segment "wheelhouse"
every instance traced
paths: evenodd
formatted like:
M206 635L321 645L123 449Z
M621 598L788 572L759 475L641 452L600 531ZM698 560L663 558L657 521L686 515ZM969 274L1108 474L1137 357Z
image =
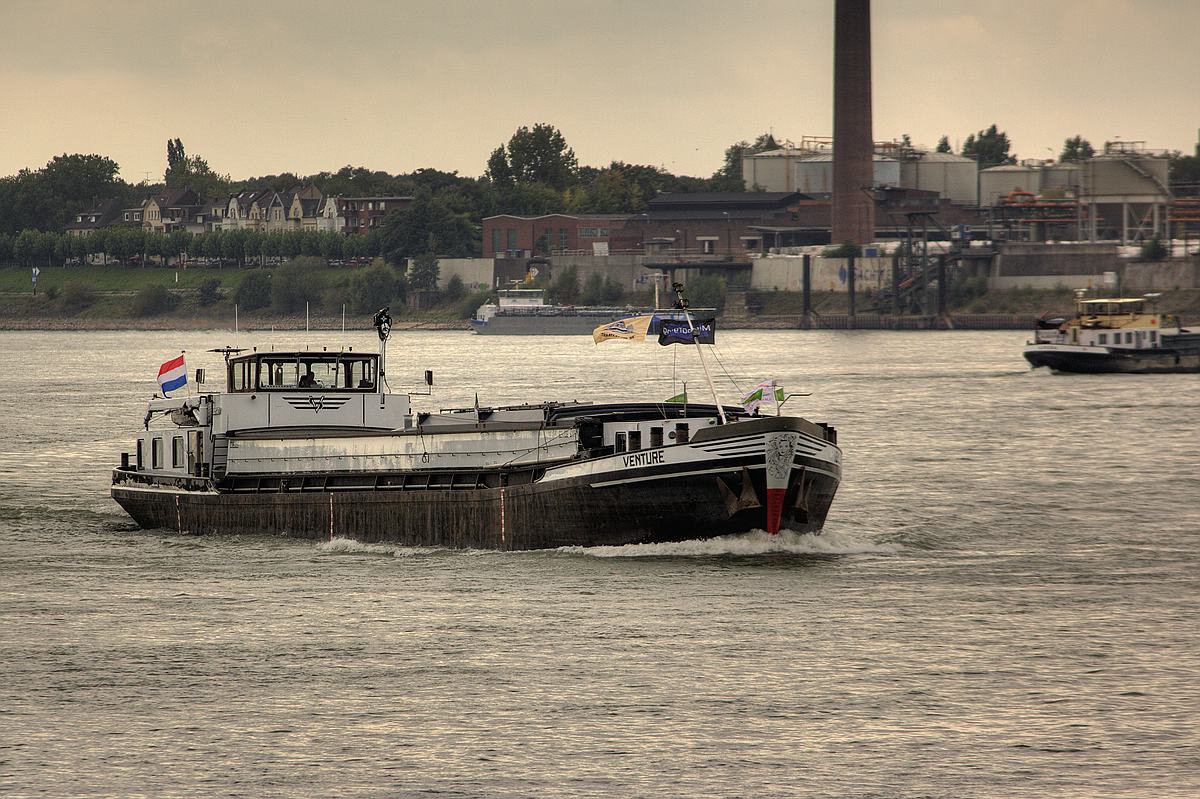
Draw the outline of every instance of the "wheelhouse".
M285 391L378 392L379 355L373 353L300 351L296 352L258 352L229 359L227 366L227 393Z
M1135 298L1133 299L1102 299L1082 300L1077 303L1077 312L1081 318L1113 316L1130 316L1143 314L1146 300Z

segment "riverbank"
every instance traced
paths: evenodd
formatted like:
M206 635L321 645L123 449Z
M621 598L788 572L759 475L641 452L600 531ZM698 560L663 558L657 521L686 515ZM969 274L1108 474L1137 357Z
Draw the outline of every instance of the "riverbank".
M889 315L870 310L869 298L860 298L856 314L850 315L847 294L834 292L813 292L810 327L821 329L959 329L982 330L1030 329L1036 318L1070 314L1074 311L1074 293L1066 289L1001 289L966 298L951 309L946 320L932 315ZM128 295L116 291L96 294L86 307L73 309L61 297L54 301L45 296L0 292L0 330L189 330L234 329L234 311L229 300L204 308L190 295L175 309L144 316L131 315ZM730 305L718 319L721 329L795 329L805 327L801 294L790 292L761 292L751 298L753 302L737 308ZM307 320L303 313L284 314L263 310L237 314L237 327L242 330L286 330L360 328L369 325L370 313L313 313ZM394 307L394 330L470 330L469 320L461 318L462 309L451 303L424 312ZM1200 326L1200 289L1184 289L1162 292L1157 305L1164 312L1179 315L1185 325Z

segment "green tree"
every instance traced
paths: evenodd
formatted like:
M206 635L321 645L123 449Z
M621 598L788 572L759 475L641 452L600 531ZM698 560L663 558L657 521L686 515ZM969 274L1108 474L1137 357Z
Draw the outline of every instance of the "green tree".
M106 265L108 256L108 239L109 231L101 230L93 230L86 235L87 243L87 253L89 256L96 255L102 256L102 263Z
M68 238L71 248L71 257L79 262L80 265L86 265L90 249L89 244L90 237L86 236L73 236ZM0 260L4 260L1 256Z
M414 257L407 276L408 285L415 290L433 291L437 289L439 276L438 258L429 250Z
M1184 156L1179 150L1168 154L1168 168L1169 182L1174 190L1181 194L1192 194L1200 192L1200 145L1197 145L1197 153L1193 156Z
M23 266L31 266L37 254L39 232L32 229L26 229L21 231L14 240L13 249L13 258Z
M285 231L281 233L281 253L285 258L294 259L301 255L301 247L302 241L299 232L295 231Z
M963 144L961 155L976 160L981 168L985 168L998 165L1016 163L1016 157L1010 154L1010 142L1006 133L999 131L996 124L992 124L989 128L976 134L969 135Z
M36 257L39 263L43 263L48 266L52 264L57 252L59 235L50 231L45 231L38 234L36 242Z
M61 230L70 216L88 208L100 199L111 198L124 200L130 188L118 178L119 167L114 160L100 155L64 154L51 159L39 174L43 195L51 205L40 223L42 228L49 230Z
M324 265L316 258L294 258L285 264L272 276L271 305L273 310L281 312L295 312L305 309L306 303L313 307L319 307L321 298L325 288L325 280L320 268Z
M450 277L447 282L444 294L446 300L454 302L458 302L466 296L467 291L463 281L460 275L456 273Z
M505 149L507 168L512 180L519 183L542 183L561 191L574 181L578 163L574 152L567 144L560 130L548 124L538 123L531 128L523 126L513 133ZM489 174L493 174L491 169L493 165L489 157ZM496 157L497 153L493 151L492 157Z
M186 170L187 159L184 147L180 139L176 138L167 140L167 165L166 176L176 175Z
M442 200L435 198L428 189L420 189L409 208L386 215L379 231L377 249L366 253L372 255L379 251L390 263L399 264L424 252L451 257L466 257L474 254L476 233L472 224L465 214L453 212Z
M327 231L320 234L320 255L328 261L342 258L343 248L343 238L341 234L331 231Z
M486 177L496 186L500 188L510 188L513 184L513 176L504 145L500 145L489 156L485 173Z
M234 296L234 301L241 309L251 311L266 307L272 302L272 278L264 272L255 270L249 273L238 286Z
M568 305L576 303L579 299L581 291L577 270L573 265L560 271L551 284L547 294L548 298L554 303Z
M160 314L173 309L178 303L178 296L168 291L166 287L161 285L153 285L140 288L135 295L132 304L132 311L135 316L142 317Z
M221 175L212 170L206 160L198 155L188 156L180 138L167 141L167 166L164 176L166 187L172 189L190 187L202 198L220 198L229 196L232 179L227 175Z
M747 190L743 179L742 160L745 155L779 149L779 145L770 132L759 135L753 143L743 140L730 145L725 151L723 166L712 177L712 191L737 192Z
M1092 158L1096 152L1090 142L1079 135L1065 139L1062 151L1058 159L1063 162L1080 162Z
M165 234L159 233L147 233L144 238L144 252L146 256L162 257L166 257L169 243L168 238Z
M715 308L718 312L723 309L726 297L726 280L714 275L695 277L687 287L687 294L691 306L698 309L703 308Z
M395 268L381 261L369 267L354 277L351 293L351 305L356 312L370 312L384 306L403 304L405 300L405 289L403 281L398 278Z
M599 272L592 272L584 283L580 295L580 303L583 305L601 305L604 301L605 291L604 280Z
M54 260L65 267L73 255L72 239L76 237L71 237L64 234L56 237L54 248Z
M221 257L239 264L243 264L245 257L245 245L248 231L241 229L233 229L221 232Z
M610 275L606 275L604 281L603 293L602 297L604 304L615 304L621 301L624 296L625 292L622 286Z
M952 153L952 149L947 135L943 135L939 140L936 148L936 152L941 153Z
M223 297L220 288L221 282L220 278L208 278L201 282L197 293L198 301L201 306L206 307L213 305L220 301Z
M206 234L203 238L203 256L207 258L221 260L223 250L222 243L222 239L227 231L216 230Z
M264 259L276 259L283 256L283 233L280 231L273 231L264 234L261 250Z
M243 246L243 251L245 255L246 263L262 263L265 255L264 248L266 236L263 232L256 230L246 230Z
M538 183L525 183L514 186L512 190L506 193L502 201L504 212L520 215L536 216L564 212L566 208L564 195L550 186Z

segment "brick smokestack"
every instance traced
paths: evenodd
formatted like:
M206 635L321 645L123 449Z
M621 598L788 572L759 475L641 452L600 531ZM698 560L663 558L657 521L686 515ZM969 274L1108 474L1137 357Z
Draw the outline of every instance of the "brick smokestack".
M832 242L836 244L849 241L859 244L871 243L875 238L874 203L871 194L864 190L873 185L873 148L871 87L870 0L835 0L834 87Z

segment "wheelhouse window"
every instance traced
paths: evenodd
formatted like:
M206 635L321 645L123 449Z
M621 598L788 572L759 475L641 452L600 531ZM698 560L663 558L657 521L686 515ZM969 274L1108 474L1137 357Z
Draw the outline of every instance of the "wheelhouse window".
M162 469L163 459L163 439L159 437L152 438L152 469L157 470Z
M1157 331L1149 331L1149 340L1152 344L1157 342Z
M377 384L377 358L373 356L348 355L344 353L312 354L281 353L258 356L232 362L229 368L229 389L233 392L303 390L374 391Z
M136 453L136 468L139 472L143 470L143 448L144 440L140 438L137 440Z
M184 464L184 441L182 436L176 436L172 438L172 468L182 468Z
M1098 336L1098 344L1103 345L1107 344L1107 334L1101 332Z

